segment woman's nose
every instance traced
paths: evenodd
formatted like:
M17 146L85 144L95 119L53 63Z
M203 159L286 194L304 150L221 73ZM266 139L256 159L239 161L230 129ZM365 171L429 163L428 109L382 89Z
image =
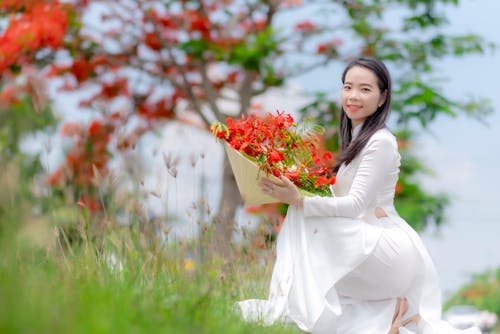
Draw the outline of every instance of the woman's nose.
M351 90L348 96L348 100L357 100L359 98L359 94L357 93L360 93L356 90L355 89Z

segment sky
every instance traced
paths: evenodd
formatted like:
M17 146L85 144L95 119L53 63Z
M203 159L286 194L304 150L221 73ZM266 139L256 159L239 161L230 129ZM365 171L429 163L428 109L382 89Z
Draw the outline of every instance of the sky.
M470 274L500 266L500 177L498 173L500 162L500 86L497 81L500 74L500 48L495 52L488 52L484 55L443 61L439 65L441 72L450 79L444 89L451 97L459 99L466 95L481 96L489 99L496 112L485 120L487 125L465 117L453 120L440 119L431 126L431 132L422 137L419 143L421 147L419 155L435 172L435 177L426 181L426 186L437 191L443 191L449 194L452 201L448 211L448 219L446 225L436 233L429 232L423 235L424 241L435 261L445 294L467 281ZM497 15L500 11L500 2L496 0L464 0L459 8L448 11L451 25L449 31L455 33L476 33L500 46L500 23Z

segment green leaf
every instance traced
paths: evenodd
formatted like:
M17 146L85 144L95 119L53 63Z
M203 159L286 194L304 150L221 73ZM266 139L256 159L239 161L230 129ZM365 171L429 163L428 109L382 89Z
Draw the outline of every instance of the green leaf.
M189 55L198 58L202 58L205 52L209 47L209 43L204 39L194 39L179 44L179 48L185 52Z

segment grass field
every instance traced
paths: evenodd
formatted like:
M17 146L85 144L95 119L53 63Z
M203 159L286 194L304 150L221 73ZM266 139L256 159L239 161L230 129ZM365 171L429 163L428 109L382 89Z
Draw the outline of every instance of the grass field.
M235 302L241 299L255 297L265 298L271 267L242 259L229 263L208 255L202 260L191 252L191 246L174 243L166 244L161 247L145 246L139 235L128 229L114 231L98 242L83 241L69 247L59 242L55 246L33 241L20 231L12 232L2 231L0 247L0 333L178 333L297 333L297 330L285 328L279 325L268 327L243 322L232 309Z
M298 329L285 327L279 324L269 327L244 322L234 310L234 304L239 300L251 298L266 298L274 257L272 249L257 247L235 247L229 259L223 260L210 251L208 233L206 238L159 243L157 239L133 226L115 228L98 237L88 238L84 232L70 238L56 229L40 222L24 223L17 227L13 224L0 224L0 333L14 334L75 333L208 333L300 333ZM474 283L461 289L448 304L475 304L478 308L498 312L498 271L477 278ZM500 333L497 326L493 333Z

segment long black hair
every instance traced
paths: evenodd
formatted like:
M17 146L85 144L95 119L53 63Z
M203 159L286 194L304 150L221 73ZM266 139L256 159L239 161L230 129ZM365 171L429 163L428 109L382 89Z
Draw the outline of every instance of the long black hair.
M352 68L358 66L363 67L373 72L377 78L377 84L381 94L385 94L385 102L371 115L363 122L361 130L354 140L352 140L352 122L347 116L343 108L341 108L340 123L340 133L341 153L337 160L334 170L337 171L343 163L348 164L358 155L373 134L378 130L386 127L386 122L390 113L391 91L391 78L389 72L383 62L377 59L369 57L360 57L350 62L345 69L342 75L342 83L344 84L347 72Z

